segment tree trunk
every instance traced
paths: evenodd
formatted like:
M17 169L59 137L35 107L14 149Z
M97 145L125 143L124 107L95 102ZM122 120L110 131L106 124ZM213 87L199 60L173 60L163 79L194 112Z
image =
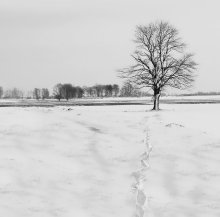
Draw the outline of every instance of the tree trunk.
M154 105L153 110L159 110L159 102L160 94L160 90L155 90L154 93Z

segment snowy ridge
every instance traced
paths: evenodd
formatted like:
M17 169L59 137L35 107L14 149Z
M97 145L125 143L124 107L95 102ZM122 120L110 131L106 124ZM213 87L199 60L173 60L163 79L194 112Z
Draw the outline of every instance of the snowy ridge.
M146 132L146 136L144 140L145 150L145 152L141 155L140 166L139 170L133 173L132 175L133 175L135 179L135 184L134 182L133 188L135 192L136 202L136 210L135 217L143 217L144 215L144 208L146 203L147 197L144 187L144 183L146 182L146 175L148 168L149 170L150 164L149 165L150 152L152 151L152 147L150 144L149 139L150 141L149 134L149 128L147 128Z

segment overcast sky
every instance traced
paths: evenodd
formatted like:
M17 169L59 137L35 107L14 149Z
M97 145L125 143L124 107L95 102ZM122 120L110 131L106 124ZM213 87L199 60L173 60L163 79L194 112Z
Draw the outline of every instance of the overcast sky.
M77 85L91 85L97 83L120 83L116 70L130 65L132 52L134 48L134 36L135 26L161 20L168 21L178 29L182 38L188 45L188 50L196 54L195 59L199 64L195 86L194 90L211 91L209 90L220 91L220 71L219 67L220 57L219 53L220 49L220 0L119 0L0 0L0 85L6 88L15 86L27 90L36 87L46 87L51 88L54 84L67 82Z

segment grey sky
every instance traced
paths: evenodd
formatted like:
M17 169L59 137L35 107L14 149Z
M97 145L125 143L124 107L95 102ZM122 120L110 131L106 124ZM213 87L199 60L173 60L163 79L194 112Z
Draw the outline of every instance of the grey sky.
M1 31L0 38L0 85L6 88L15 86L24 89L32 89L36 87L51 87L58 82L68 82L77 85L89 85L97 83L119 83L116 70L130 65L131 61L130 55L134 49L134 42L133 44L135 26L141 24L147 24L153 21L162 20L168 21L180 31L180 35L188 45L188 50L196 54L196 60L199 64L198 73L195 90L211 90L220 91L220 72L218 68L220 44L220 4L219 0L149 0L44 0L0 0L0 27Z

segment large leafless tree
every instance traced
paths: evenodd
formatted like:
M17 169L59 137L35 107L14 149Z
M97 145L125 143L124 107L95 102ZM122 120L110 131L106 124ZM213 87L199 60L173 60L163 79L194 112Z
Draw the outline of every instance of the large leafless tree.
M193 54L185 52L186 45L184 44L179 36L179 31L167 22L155 22L157 23L152 23L146 26L137 26L136 33L136 38L135 42L137 45L136 50L132 56L136 63L131 67L120 70L120 76L137 85L140 87L144 87L151 88L153 92L154 100L154 105L153 109L158 111L159 107L159 99L162 91L167 87L171 87L180 89L184 89L190 87L194 80L194 73L197 64L193 60Z

